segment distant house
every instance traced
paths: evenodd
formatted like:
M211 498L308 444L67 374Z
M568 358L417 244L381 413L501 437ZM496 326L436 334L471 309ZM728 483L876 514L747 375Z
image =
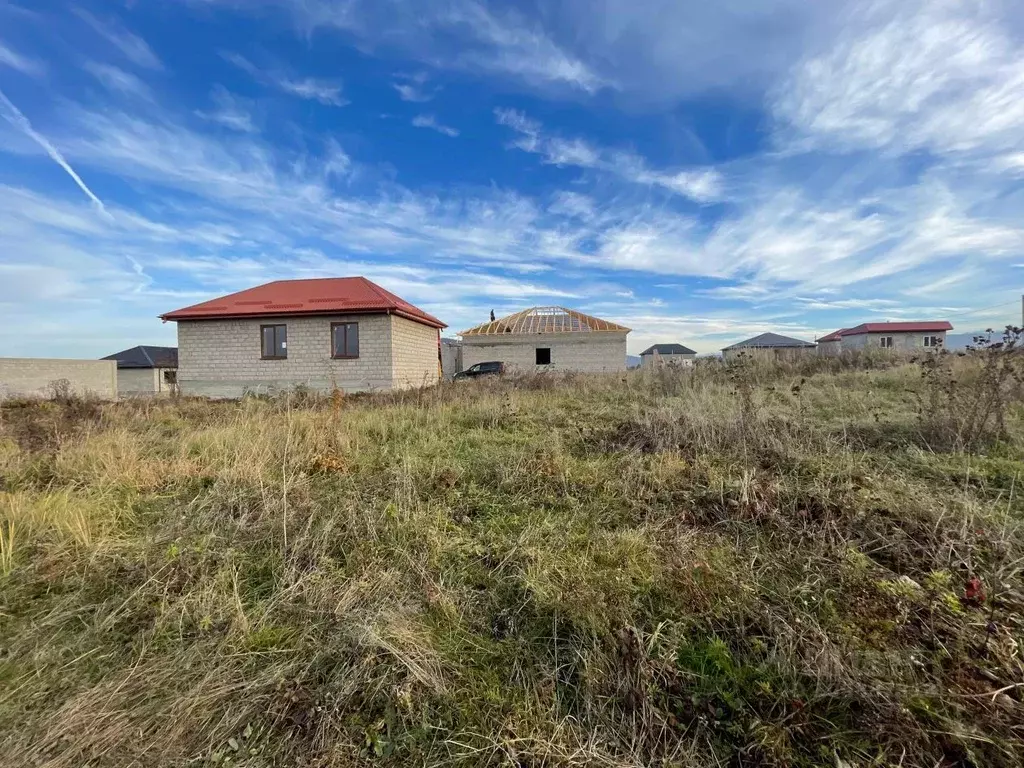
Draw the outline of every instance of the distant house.
M768 332L734 344L722 350L723 360L727 362L734 360L742 354L751 355L769 355L776 358L790 358L812 353L816 349L814 343L793 338L774 333Z
M673 366L691 366L696 357L696 352L683 345L674 343L654 344L640 354L642 368L652 368L666 365Z
M462 332L463 365L467 368L479 362L502 361L510 371L528 372L548 370L590 372L626 370L626 338L631 329L615 323L562 307L534 307L505 317L487 322Z
M817 339L817 353L822 356L836 356L840 354L842 349L841 344L841 336L847 329L840 329Z
M346 392L410 388L439 382L439 334L445 323L363 277L277 281L164 314L161 319L178 322L178 384L183 394L236 398L248 392L282 391L301 385L320 392L336 388Z
M912 322L892 322L866 323L850 328L838 330L819 340L819 352L826 354L838 354L846 351L870 348L876 348L907 351L920 349L935 350L944 348L946 343L946 333L954 327L947 321L916 321ZM821 346L823 342L829 346L828 350L823 351Z
M140 345L119 352L101 359L117 361L117 390L119 396L156 395L168 394L175 391L177 383L178 351L176 347Z

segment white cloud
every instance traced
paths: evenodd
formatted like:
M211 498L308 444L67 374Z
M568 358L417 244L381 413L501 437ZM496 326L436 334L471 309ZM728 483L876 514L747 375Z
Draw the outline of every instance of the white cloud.
M83 63L83 68L96 79L106 88L112 92L144 99L151 99L152 95L148 87L138 77L112 65L90 61Z
M0 65L8 67L27 75L34 76L40 75L45 71L45 67L43 63L39 61L25 56L17 52L0 42Z
M158 70L163 68L162 62L143 39L130 31L114 19L101 20L82 8L75 8L73 12L98 34L110 43L135 65L146 68Z
M889 0L864 5L844 19L846 29L823 52L805 59L775 91L773 110L778 120L791 127L803 146L882 149L904 152L922 148L941 153L1020 149L1024 144L1024 50L1000 17L1001 4L984 0Z
M434 115L428 114L424 114L415 116L411 122L414 127L427 128L452 138L459 136L459 130L439 123Z
M214 105L215 109L211 111L196 111L198 116L232 130L247 133L257 132L252 116L253 102L234 95L222 86L216 85L211 93L211 99Z
M523 151L540 155L545 163L560 166L572 166L609 172L635 184L658 186L698 202L707 203L721 200L724 194L724 181L720 172L712 168L703 168L679 171L658 171L649 167L645 159L630 151L608 149L595 146L580 138L569 139L544 135L542 125L518 110L500 108L495 110L497 123L511 128L520 135L511 145Z
M342 85L339 81L298 76L289 73L280 69L262 69L240 54L225 51L222 55L225 60L246 72L257 81L275 88L285 93L306 100L316 101L327 106L343 106L349 103L342 95Z
M306 77L296 79L280 78L275 81L276 85L285 92L303 99L316 101L329 106L343 106L349 102L342 97L341 86L335 82Z
M434 66L512 77L538 87L562 87L590 94L608 86L609 81L553 40L540 24L511 9L493 10L482 0L454 0L441 4L426 4L409 0L267 0L263 4L277 7L290 15L303 36L317 29L338 29L354 36L366 46L398 48L415 58ZM253 5L243 0L207 0L244 11L252 11Z
M325 157L323 163L324 176L342 177L348 174L352 165L351 159L335 139L329 138L326 145Z
M432 100L436 95L437 91L427 87L429 77L424 71L409 75L403 74L396 75L392 86L398 93L400 98L404 101L415 103L424 103Z

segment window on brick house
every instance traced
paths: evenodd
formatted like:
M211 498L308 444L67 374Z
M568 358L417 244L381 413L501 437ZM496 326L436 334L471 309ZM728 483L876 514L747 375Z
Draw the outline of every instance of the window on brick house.
M359 330L358 323L331 323L332 355L333 359L354 359L359 357Z
M163 379L164 383L171 385L175 385L177 382L177 370L164 370L163 373Z
M535 348L535 361L536 365L551 365L551 348Z
M894 344L894 340L892 336L883 336L879 338L879 346L883 348L893 348Z
M942 338L938 336L924 336L924 346L931 348L937 348L942 346Z
M263 359L287 359L287 340L286 325L281 324L279 325L261 325L261 354Z

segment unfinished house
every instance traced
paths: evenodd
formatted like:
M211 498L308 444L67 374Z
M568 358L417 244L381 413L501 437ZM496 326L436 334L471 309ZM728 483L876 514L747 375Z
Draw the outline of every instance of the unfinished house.
M160 346L141 345L133 347L103 358L117 362L117 388L118 396L147 396L171 394L176 391L177 381L177 348Z
M769 357L777 359L792 359L807 354L814 354L816 344L806 341L768 332L737 343L723 349L722 354L724 362L731 362L743 356L756 357Z
M646 369L666 366L679 367L685 367L692 366L696 358L696 352L684 345L671 343L672 344L655 344L640 353L641 367Z
M841 329L824 338L834 347L827 354L837 354L848 351L876 348L898 351L930 350L936 351L945 347L946 333L954 328L948 321L909 321L905 322L888 322L866 323L847 329Z
M338 389L345 392L410 388L436 384L440 378L439 335L446 324L364 277L277 281L164 314L162 320L178 322L178 384L183 394L217 397L239 397L249 392L278 392L302 386L318 392Z
M631 329L615 323L562 307L534 307L511 315L484 323L461 333L463 341L463 365L467 368L477 363L493 361L504 362L508 372L574 371L579 372L626 371L626 338Z

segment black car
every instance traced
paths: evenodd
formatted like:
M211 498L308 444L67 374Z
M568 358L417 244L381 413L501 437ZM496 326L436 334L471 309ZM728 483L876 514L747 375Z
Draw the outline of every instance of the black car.
M463 371L456 373L454 377L456 381L488 376L501 376L505 371L505 366L503 362L496 361L478 363Z

